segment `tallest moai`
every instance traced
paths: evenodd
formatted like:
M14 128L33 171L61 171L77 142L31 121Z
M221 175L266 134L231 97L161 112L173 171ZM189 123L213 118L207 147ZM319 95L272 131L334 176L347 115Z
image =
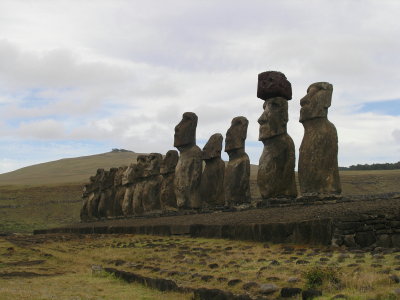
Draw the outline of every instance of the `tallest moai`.
M259 132L259 139L264 145L263 151L259 161L259 165L257 177L257 182L262 198L267 199L270 204L285 202L289 202L297 196L294 168L295 168L295 149L293 141L287 132L288 112L288 101L292 99L292 93L291 84L283 73L275 71L269 71L258 74L258 80L257 97L264 100L263 108L264 110L258 121L260 125Z
M331 105L333 87L330 83L324 82L318 82L310 85L307 91L307 95L300 100L301 109L300 114L300 121L303 125L305 130L300 149L299 162L298 168L300 189L303 196L316 196L323 197L342 193L338 169L338 141L337 132L335 126L327 119L328 109Z

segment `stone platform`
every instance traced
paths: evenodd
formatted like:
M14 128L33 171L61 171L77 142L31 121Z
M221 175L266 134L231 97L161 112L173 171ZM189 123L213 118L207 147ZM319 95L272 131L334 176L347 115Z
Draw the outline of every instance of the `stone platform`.
M188 212L184 215L153 217L138 217L126 219L117 219L75 224L61 228L35 230L34 234L62 233L99 234L127 233L138 234L171 235L188 235L192 237L223 238L278 243L314 244L344 246L357 248L376 247L400 247L400 198L398 194L375 197L356 198L338 202L308 204L306 203L284 207L261 208L238 211L219 211L204 213L198 213Z

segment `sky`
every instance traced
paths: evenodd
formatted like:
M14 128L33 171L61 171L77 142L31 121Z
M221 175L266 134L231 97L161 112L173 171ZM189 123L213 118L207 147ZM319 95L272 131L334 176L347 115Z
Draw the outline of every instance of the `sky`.
M273 1L269 0L202 0L194 1L172 0L123 1L119 0L18 1L0 0L0 174L29 165L59 159L107 152L114 148L123 148L138 152L165 152L173 148L174 126L179 123L184 112L191 111L198 114L197 143L201 148L211 135L217 132L225 134L234 116L245 116L249 121L246 149L252 163L257 164L264 145L258 141L258 119L262 112L263 101L256 97L257 74L271 69L283 72L292 84L293 98L289 103L288 132L299 149L304 132L302 124L298 122L300 108L299 101L306 93L307 87L314 82L325 81L333 84L334 90L328 118L337 128L339 140L339 166L363 163L396 162L400 160L400 21L400 1L288 0Z

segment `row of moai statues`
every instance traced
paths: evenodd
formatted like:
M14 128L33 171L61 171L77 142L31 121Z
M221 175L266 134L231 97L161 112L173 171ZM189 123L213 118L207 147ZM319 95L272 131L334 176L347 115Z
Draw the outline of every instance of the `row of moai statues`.
M185 112L181 121L175 128L174 143L180 154L174 150L168 151L164 158L158 153L138 156L137 161L127 167L113 168L108 171L99 168L96 175L90 178L90 182L84 189L81 219L87 220L105 217L127 216L183 209L195 209L245 205L250 203L250 160L245 151L245 141L247 136L248 120L242 116L233 118L225 139L225 150L230 158L226 166L221 157L223 136L219 133L212 135L202 150L196 144L197 115L192 112ZM298 196L295 177L295 147L293 141L287 132L288 112L288 101L292 99L291 84L283 73L274 71L259 73L258 80L257 97L264 100L263 112L259 119L259 139L264 145L258 168L257 183L261 196L271 204L293 201ZM302 197L332 197L341 193L337 156L338 152L338 142L336 128L326 117L331 101L333 88L331 84L324 82L311 84L301 101L300 122L304 125L305 131L300 150L298 170L299 184Z
M297 197L297 191L295 177L295 149L293 141L287 132L288 112L288 101L292 99L292 93L291 84L283 73L275 71L268 71L258 74L258 82L257 97L264 100L263 107L264 111L258 121L260 125L259 140L263 142L264 148L259 163L257 182L262 198L274 202L280 203L284 199L289 200ZM326 82L318 82L310 85L305 96L300 101L301 108L300 113L300 121L303 125L305 130L299 153L298 176L301 194L303 198L328 198L340 195L341 187L338 169L338 140L336 128L327 118L328 110L331 104L333 86Z
M158 153L152 153L148 155L139 155L136 162L126 167L112 168L108 171L99 168L95 176L90 177L90 182L84 187L83 198L83 205L81 211L81 220L85 221L97 219L124 216L138 216L148 213L159 213L184 209L194 209L211 208L238 205L250 202L250 161L244 150L248 124L247 118L237 117L233 119L225 141L225 151L229 153L230 160L226 168L221 156L223 137L221 133L213 134L202 150L196 145L197 115L191 112L185 112L181 121L175 128L174 145L180 152L180 157L177 151L173 150L168 151L164 158Z

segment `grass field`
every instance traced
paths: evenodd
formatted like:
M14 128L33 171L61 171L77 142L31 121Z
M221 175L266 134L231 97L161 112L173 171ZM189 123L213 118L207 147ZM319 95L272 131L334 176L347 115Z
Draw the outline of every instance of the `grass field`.
M79 222L79 212L81 205L81 195L82 187L89 177L95 174L97 168L109 168L127 164L136 161L137 153L129 152L112 152L96 155L66 159L35 165L0 175L0 232L31 232L35 229L50 228L72 223ZM400 192L400 170L392 170L388 171L344 171L340 172L344 195L377 194L392 192ZM258 189L256 184L257 166L251 165L251 191L253 197L259 197Z
M182 287L199 288L217 288L237 294L247 294L255 298L263 294L263 284L273 284L276 290L267 295L267 299L277 299L282 288L293 287L305 290L312 288L322 292L322 296L317 299L331 299L336 296L343 295L341 299L396 299L396 289L399 285L400 255L388 252L366 253L359 251L353 252L325 247L307 247L299 245L274 245L251 242L180 237L163 237L139 235L74 235L20 236L0 238L0 299L191 299L191 294L164 293L146 288L137 284L128 284L100 271L93 272L93 266L111 267L152 278L162 278L172 280Z

